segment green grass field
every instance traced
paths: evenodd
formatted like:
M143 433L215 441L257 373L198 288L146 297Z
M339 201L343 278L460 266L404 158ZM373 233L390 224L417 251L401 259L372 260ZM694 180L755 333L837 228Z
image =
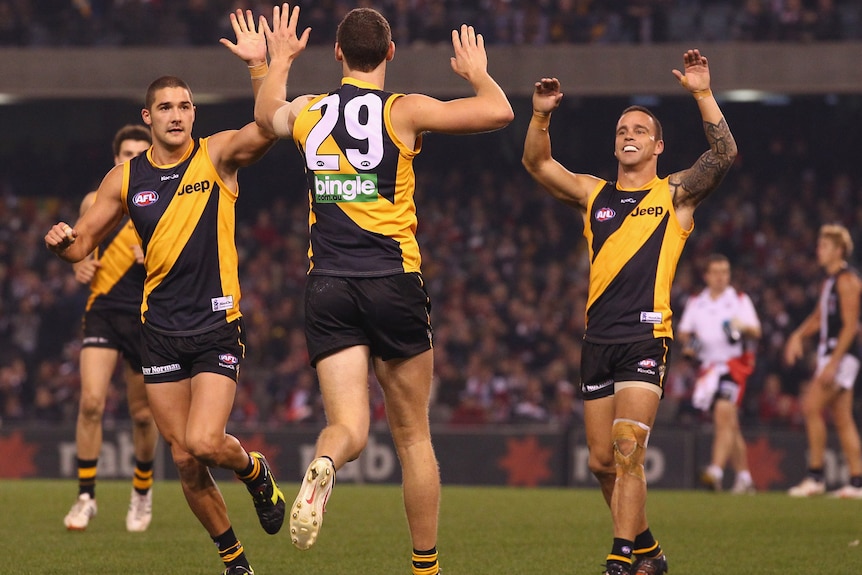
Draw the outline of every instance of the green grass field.
M794 500L781 493L735 496L697 491L654 491L650 493L648 507L652 527L668 554L672 575L782 574L789 575L862 573L862 502L825 499ZM0 572L19 575L140 574L216 575L222 569L213 545L186 505L177 482L157 482L154 500L154 520L147 533L127 534L124 521L130 482L101 481L98 486L99 513L85 533L66 532L61 522L75 494L75 481L35 480L0 480L0 546L3 550ZM446 487L443 494L439 548L442 568L446 575L600 574L611 540L611 522L598 490ZM410 546L398 486L337 485L331 497L321 538L309 552L293 549L286 532L268 537L259 526L244 486L232 481L221 484L235 528L258 575L293 574L408 575ZM294 486L282 483L290 504Z

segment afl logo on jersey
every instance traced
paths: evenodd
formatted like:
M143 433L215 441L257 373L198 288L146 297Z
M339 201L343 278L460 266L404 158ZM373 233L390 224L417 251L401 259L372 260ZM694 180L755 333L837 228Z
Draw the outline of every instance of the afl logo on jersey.
M219 355L219 361L225 364L230 365L234 365L240 362L234 354L226 353Z
M603 207L595 212L595 219L599 222L603 222L611 219L615 217L616 213L612 208L608 207Z
M143 207L151 205L157 202L160 196L154 191L141 191L134 195L132 199L133 204L138 207Z
M657 367L658 364L656 360L649 358L650 359L645 359L640 361L637 365L643 368L653 368Z

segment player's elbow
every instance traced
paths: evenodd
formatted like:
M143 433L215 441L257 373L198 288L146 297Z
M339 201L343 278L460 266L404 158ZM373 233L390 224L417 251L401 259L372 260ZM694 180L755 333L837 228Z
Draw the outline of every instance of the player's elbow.
M505 106L501 106L496 115L495 119L498 124L498 129L508 126L514 119L514 112L511 106L507 101Z

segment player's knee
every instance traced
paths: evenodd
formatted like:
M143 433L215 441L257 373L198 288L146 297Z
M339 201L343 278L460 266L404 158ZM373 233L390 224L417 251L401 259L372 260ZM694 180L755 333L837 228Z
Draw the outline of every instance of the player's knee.
M141 405L135 406L130 405L130 416L134 425L137 427L147 428L154 424L152 413L150 409L144 401Z
M602 476L615 475L616 468L613 450L609 450L600 452L590 449L588 464L589 469L594 476L601 481Z
M93 422L101 422L105 408L105 398L85 394L81 396L79 407L79 416L86 420Z
M219 456L223 442L215 440L215 438L209 438L202 436L196 437L188 437L186 443L186 449L194 458L208 466L218 466L219 462Z
M644 465L645 457L645 450L648 442L650 427L642 423L627 419L616 419L613 424L612 433L614 449L614 459L617 476L626 475L632 475L645 481Z

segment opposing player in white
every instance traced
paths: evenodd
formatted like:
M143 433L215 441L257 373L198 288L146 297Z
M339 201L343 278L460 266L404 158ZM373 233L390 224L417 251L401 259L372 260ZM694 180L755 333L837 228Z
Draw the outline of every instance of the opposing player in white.
M824 468L827 433L823 411L829 407L849 473L849 482L832 494L838 498L862 499L862 450L860 438L853 414L853 389L860 367L857 337L859 327L860 301L862 297L862 280L857 272L849 266L848 260L853 250L853 244L849 231L842 225L829 224L821 226L816 249L818 263L828 276L822 282L819 300L813 311L788 338L785 350L785 360L792 365L804 355L804 338L818 333L817 366L813 379L804 389L802 403L808 442L808 471L805 478L787 492L793 497L804 497L823 494L826 489Z

